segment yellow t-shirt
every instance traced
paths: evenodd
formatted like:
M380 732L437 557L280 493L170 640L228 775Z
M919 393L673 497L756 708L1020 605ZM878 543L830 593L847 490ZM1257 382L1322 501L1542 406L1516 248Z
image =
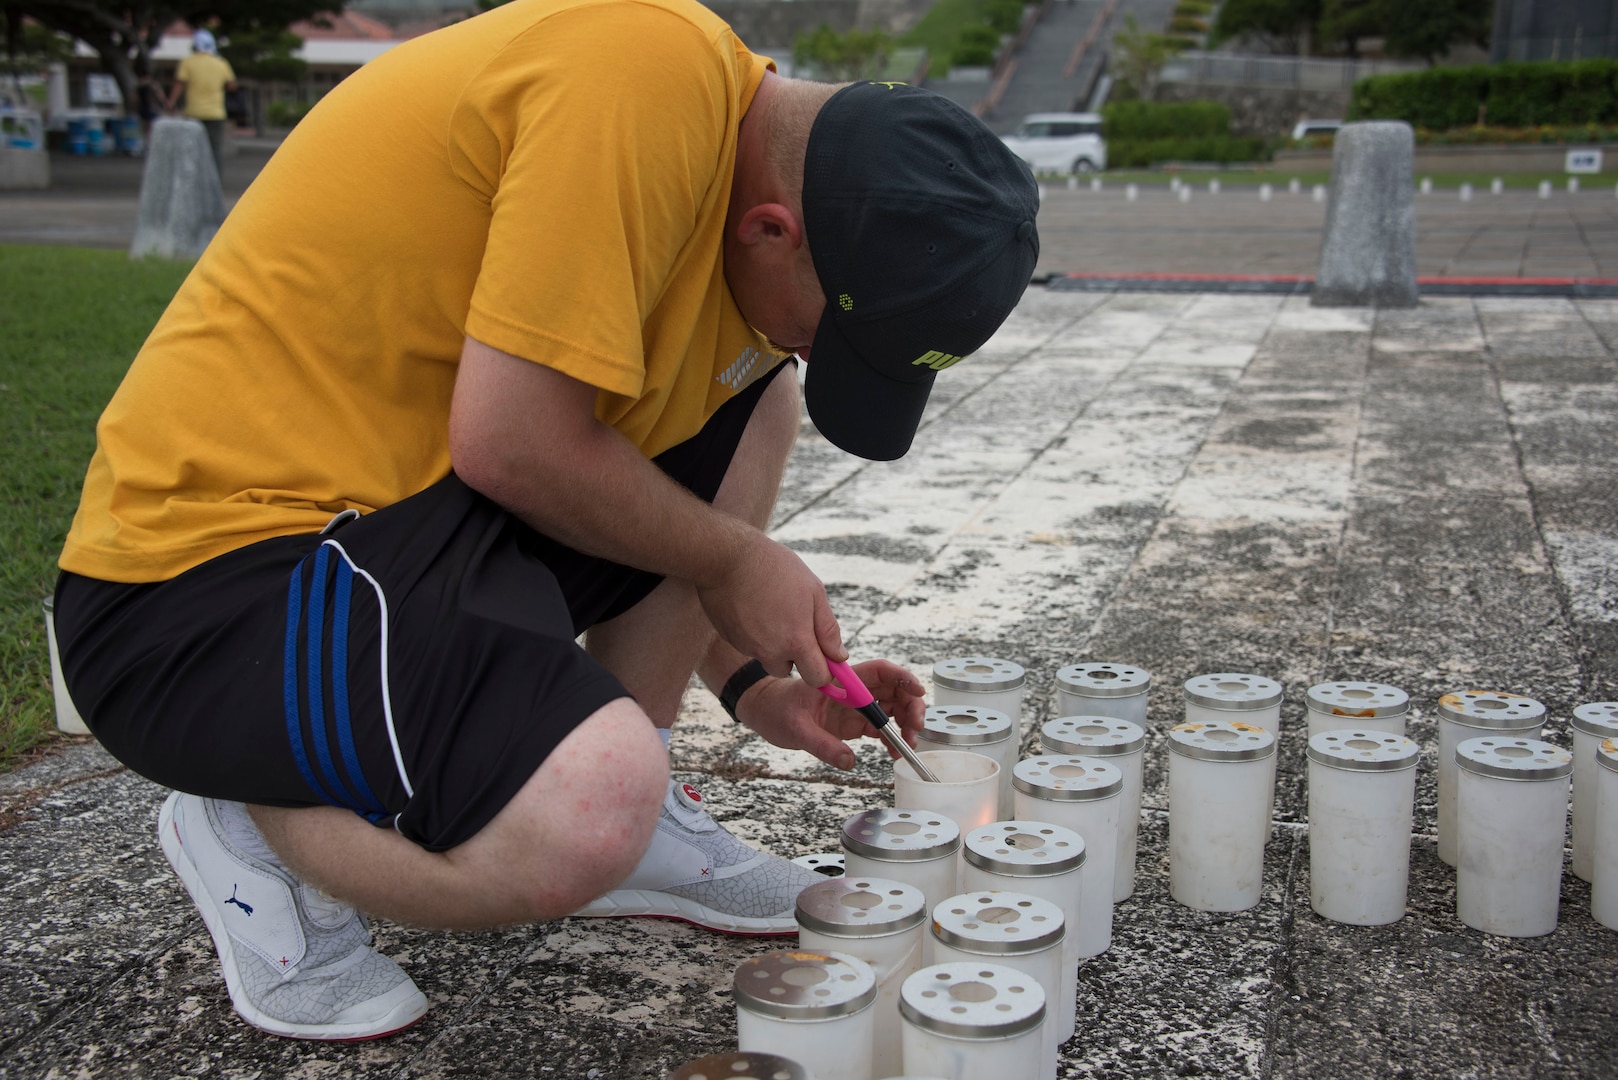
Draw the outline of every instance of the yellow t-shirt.
M184 113L187 117L203 120L224 120L227 115L225 104L225 85L236 80L230 64L219 56L194 51L182 59L176 70L176 80L185 84Z
M60 565L73 573L120 582L164 581L212 557L270 537L317 530L346 507L368 512L414 494L449 474L447 423L458 356L466 335L599 387L596 413L651 457L695 434L718 407L780 359L742 317L723 279L721 248L739 124L770 62L748 52L721 20L692 0L517 0L386 52L336 88L297 126L230 214L144 345L97 426L97 446Z

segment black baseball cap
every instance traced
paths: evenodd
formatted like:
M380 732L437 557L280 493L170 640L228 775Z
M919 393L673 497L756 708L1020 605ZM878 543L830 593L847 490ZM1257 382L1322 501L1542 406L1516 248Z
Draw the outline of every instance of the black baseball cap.
M936 373L980 348L1016 306L1033 274L1038 255L1036 185L1030 170L977 117L939 94L901 83L859 82L839 90L820 108L808 139L802 197L806 238L827 303L806 367L805 400L811 419L826 439L850 453L872 460L896 460L909 450Z

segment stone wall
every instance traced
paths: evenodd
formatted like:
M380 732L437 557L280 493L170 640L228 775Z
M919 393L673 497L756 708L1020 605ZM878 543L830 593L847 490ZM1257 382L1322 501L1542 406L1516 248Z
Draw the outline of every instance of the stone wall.
M786 59L798 33L812 31L824 22L839 32L854 28L864 30L881 29L896 37L910 29L930 8L935 0L793 0L787 3L776 0L704 0L706 6L728 22L743 42L756 51L776 53Z
M1170 83L1159 83L1154 96L1155 100L1166 102L1213 101L1226 105L1231 111L1231 133L1235 135L1270 136L1289 134L1296 123L1303 118L1344 118L1350 102L1350 91L1320 91L1278 87L1273 88L1219 85Z

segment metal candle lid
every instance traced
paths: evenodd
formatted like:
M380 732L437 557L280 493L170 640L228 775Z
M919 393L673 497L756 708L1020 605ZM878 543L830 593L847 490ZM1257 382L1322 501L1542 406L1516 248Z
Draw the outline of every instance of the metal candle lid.
M1061 802L1086 801L1106 798L1121 793L1123 784L1123 774L1120 768L1102 759L1075 755L1045 754L1018 762L1013 769L1013 787L1018 791L1040 799Z
M1045 994L1037 979L1022 972L989 963L956 962L930 966L911 974L901 986L900 1011L906 1020L923 1030L960 1039L1000 1039L1013 1037L1038 1028L1045 1018Z
M1596 760L1599 765L1614 772L1618 772L1618 739L1609 738L1597 747Z
M1275 738L1258 726L1232 721L1220 722L1183 724L1170 729L1168 746L1172 752L1188 758L1228 762L1264 759L1275 753Z
M814 883L800 891L796 903L796 920L801 928L839 937L873 937L902 933L922 923L926 916L926 899L921 890L910 885L883 878L846 876Z
M872 1004L878 992L875 971L863 961L846 953L779 950L743 960L735 970L733 986L737 1006L755 1014L787 1020L829 1019L856 1013Z
M1570 723L1575 730L1604 739L1610 739L1618 735L1618 702L1596 702L1580 705L1574 709Z
M994 874L1016 877L1042 877L1070 872L1082 866L1086 859L1085 842L1078 833L1070 829L1045 822L1014 820L993 823L973 830L963 839L962 856L966 863Z
M931 742L953 746L975 746L1001 742L1011 736L1013 726L1010 716L1002 712L974 706L935 706L926 708L924 716L924 738Z
M1145 731L1132 721L1110 717L1088 716L1068 716L1047 722L1040 728L1040 740L1043 747L1051 753L1103 757L1127 755L1143 749L1145 740Z
M1319 684L1310 687L1306 693L1306 703L1309 710L1318 713L1349 718L1363 718L1396 716L1409 712L1409 695L1404 691L1388 684L1354 681L1340 681Z
M1509 780L1529 781L1550 780L1570 775L1573 769L1572 754L1565 749L1539 740L1504 736L1485 736L1463 741L1455 748L1456 765L1461 769L1480 775Z
M710 1055L691 1061L668 1074L666 1080L811 1080L811 1075L804 1066L778 1055L757 1051L743 1051Z
M1123 697L1145 692L1150 688L1150 675L1145 670L1121 664L1096 662L1070 665L1059 669L1056 676L1056 684L1059 689L1078 696L1093 698Z
M845 860L843 852L840 850L833 853L818 853L792 858L792 862L827 878L841 877L845 872Z
M961 844L960 830L954 821L945 816L922 810L879 808L856 814L845 822L841 839L845 851L877 860L900 862L924 862L953 856Z
M986 657L970 656L936 661L933 667L933 679L936 686L962 691L991 692L1013 689L1023 686L1026 680L1026 673L1022 666L1007 660Z
M955 895L935 905L931 932L939 941L963 951L989 955L1014 955L1038 952L1060 943L1066 934L1062 909L1051 901L1018 892L986 890Z
M1440 718L1463 726L1492 730L1524 730L1542 726L1546 710L1541 702L1524 696L1492 691L1471 690L1446 694L1439 699L1437 711Z
M1308 740L1307 755L1310 760L1329 767L1353 771L1390 772L1416 767L1420 746L1411 739L1385 732L1342 729L1319 733Z
M1279 682L1259 675L1240 673L1214 673L1196 676L1184 683L1184 696L1186 701L1211 709L1233 711L1254 711L1280 704L1284 690Z

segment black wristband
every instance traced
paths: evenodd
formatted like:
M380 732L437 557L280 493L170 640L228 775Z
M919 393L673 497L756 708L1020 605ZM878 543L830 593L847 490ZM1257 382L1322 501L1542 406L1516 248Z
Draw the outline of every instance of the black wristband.
M726 682L719 695L720 704L733 720L739 720L736 710L740 697L750 688L762 679L768 677L768 673L758 659L751 659L733 673Z

